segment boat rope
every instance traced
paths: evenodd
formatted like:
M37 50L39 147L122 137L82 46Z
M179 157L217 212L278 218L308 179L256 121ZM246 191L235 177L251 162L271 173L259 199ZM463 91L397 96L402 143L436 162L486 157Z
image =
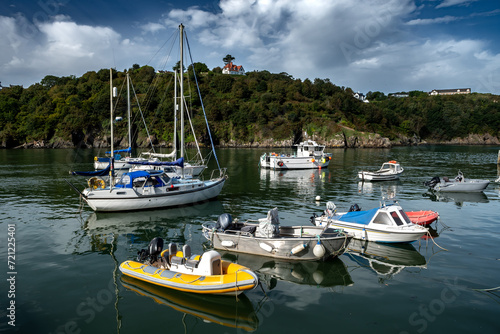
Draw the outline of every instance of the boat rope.
M426 233L433 243L438 247L443 250L448 251L448 250L444 248L437 244L432 236L428 230L427 231Z
M218 168L220 170L221 168L216 154L212 136L208 122L204 105L202 98L201 93L198 82L194 64L191 53L190 46L187 36L185 32L186 38L186 43L189 51L189 55L191 62L191 64L193 64L192 68L197 89L199 98L200 98L200 102L203 112L205 119L206 124L211 145Z

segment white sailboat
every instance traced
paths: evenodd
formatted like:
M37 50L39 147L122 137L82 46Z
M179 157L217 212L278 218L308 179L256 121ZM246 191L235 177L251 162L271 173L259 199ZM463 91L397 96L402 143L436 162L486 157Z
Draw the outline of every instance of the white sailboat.
M125 153L130 154L132 149L131 118L130 93L130 79L128 71L126 76L127 80L127 94L128 128L128 149L115 150L111 149L112 151L104 152L110 156L104 157L94 157L94 166L95 170L100 170L104 169L108 167L112 158L114 159L114 169L124 170L132 167L132 164L129 162L145 161L148 159L141 157L135 157L127 156L123 157L119 156L119 153ZM114 119L112 117L111 122L113 123ZM113 95L113 90L111 90L112 97ZM112 104L112 98L111 99Z
M180 102L187 110L187 105L184 104L185 100L183 98L179 99L177 96L177 83L179 79L177 71L174 71L174 122L173 151L169 153L143 152L142 151L141 156L148 157L145 161L132 161L130 171L137 170L144 170L163 171L171 177L179 175L190 175L197 178L207 167L200 151L198 143L196 139L196 135L193 129L192 133L196 143L197 155L199 158L199 163L185 162L183 167L163 163L162 159L169 159L169 161L173 161L177 160L177 116ZM190 118L189 120L192 129L193 127Z
M162 171L135 171L124 173L116 183L113 180L113 164L111 164L110 177L110 184L98 183L93 187L86 188L80 193L85 202L95 211L129 211L145 209L163 208L191 204L208 200L214 198L219 195L227 178L225 169L220 168L212 173L210 180L204 181L196 178L180 176L171 178ZM181 148L180 159L171 163L183 167L184 151L184 103L180 103L181 127ZM180 62L181 74L183 70L183 55L184 27L181 23L179 27L180 33ZM184 98L183 85L183 74L180 78L180 98ZM111 120L113 120L113 102L111 93L110 103L111 107ZM111 135L113 139L113 125L111 121ZM111 152L113 152L113 140L111 140Z

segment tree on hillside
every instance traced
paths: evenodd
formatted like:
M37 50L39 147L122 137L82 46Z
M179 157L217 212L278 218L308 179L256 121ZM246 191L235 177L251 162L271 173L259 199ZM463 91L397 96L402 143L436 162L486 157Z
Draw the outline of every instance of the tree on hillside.
M229 54L227 54L223 59L223 61L226 65L231 62L236 58L234 57Z

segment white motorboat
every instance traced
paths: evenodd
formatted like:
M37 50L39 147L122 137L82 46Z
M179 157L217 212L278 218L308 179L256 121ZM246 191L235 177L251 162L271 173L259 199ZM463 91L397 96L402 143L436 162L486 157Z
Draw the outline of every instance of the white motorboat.
M331 159L331 155L324 153L325 146L317 144L314 140L307 140L305 141L293 146L294 150L292 154L278 153L273 152L269 153L264 153L260 158L260 167L264 168L280 170L293 169L316 169L327 168Z
M352 237L341 230L314 226L280 226L277 207L268 212L267 218L263 218L256 221L239 222L236 218L233 222L231 215L226 213L219 216L217 222L202 224L203 234L215 249L225 250L233 252L245 253L289 260L324 260L338 256L344 252Z
M490 182L489 180L477 179L469 179L464 177L463 173L459 171L457 176L453 180L446 177L441 178L437 176L433 178L429 181L424 182L424 185L428 187L432 190L439 192L481 192L486 189Z
M358 171L358 178L364 181L381 181L394 180L399 179L399 177L403 172L404 170L400 164L396 160L392 160L382 164L382 166L379 170L371 172L369 171Z
M373 209L361 211L356 204L352 205L349 212L337 213L335 204L329 201L326 206L327 208L322 216L312 216L312 223L318 226L326 226L334 228L342 229L351 235L356 239L386 243L409 243L417 240L428 233L427 229L419 225L412 223L399 204L396 203L388 205L384 204Z
M209 180L202 180L181 174L175 177L170 177L162 171L157 172L151 171L135 171L124 173L119 180L115 182L112 162L110 166L110 179L108 184L102 179L94 177L89 180L89 187L80 192L76 187L71 185L81 196L86 203L95 211L128 211L171 207L197 203L217 197L221 191L227 177L225 169L221 169L217 160L218 170L213 171ZM174 162L167 162L174 166L183 167L184 159L184 109L185 101L181 99L180 107L181 125L181 149L180 158ZM179 25L181 57L179 69L183 69L183 61L184 25ZM183 85L183 75L180 74L180 96L184 98ZM111 121L111 152L113 152L113 125ZM113 104L111 96L111 119L113 119ZM217 159L212 142L212 148L215 159ZM110 71L110 81L112 81L112 71Z

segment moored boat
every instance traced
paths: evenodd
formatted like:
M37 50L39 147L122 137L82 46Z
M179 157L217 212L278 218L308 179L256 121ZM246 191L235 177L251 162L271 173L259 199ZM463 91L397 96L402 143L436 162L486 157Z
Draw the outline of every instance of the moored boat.
M413 224L405 213L400 205L396 203L388 205L384 204L379 207L363 211L356 205L351 206L350 212L337 213L335 204L332 202L328 202L324 213L320 216L313 216L312 221L314 225L343 229L357 239L386 243L408 243L419 239L428 233L427 229L417 224Z
M258 276L246 267L241 265L222 260L220 254L212 249L200 255L192 255L189 245L184 245L182 251L178 251L176 244L170 243L168 249L163 249L163 238L154 238L150 243L148 249L140 251L137 261L128 260L122 263L119 268L123 274L152 284L181 291L203 294L227 294L236 295L256 287L258 283Z
M396 160L392 160L385 163L383 163L380 169L372 172L368 171L358 171L358 178L364 181L383 181L394 180L398 179L401 174L402 174L404 170L400 164Z
M439 213L436 212L431 210L421 210L419 211L405 211L406 214L412 223L425 226L430 224L437 220L439 217Z
M426 186L430 189L434 191L441 192L481 192L486 189L490 182L489 180L479 179L469 179L464 177L463 173L459 171L457 176L453 180L446 177L439 178L439 176L434 177L429 181L425 181L424 184Z
M342 254L345 250L352 237L341 230L314 226L280 226L277 208L269 211L267 217L254 221L249 220L241 222L236 219L233 221L230 214L222 214L215 223L206 223L202 225L204 235L215 249L259 255L288 260L325 260Z
M319 169L328 167L331 157L329 154L324 153L325 146L317 144L314 140L308 140L292 146L294 150L292 154L276 153L273 152L269 153L264 153L260 158L259 164L261 168L281 170L292 169Z

